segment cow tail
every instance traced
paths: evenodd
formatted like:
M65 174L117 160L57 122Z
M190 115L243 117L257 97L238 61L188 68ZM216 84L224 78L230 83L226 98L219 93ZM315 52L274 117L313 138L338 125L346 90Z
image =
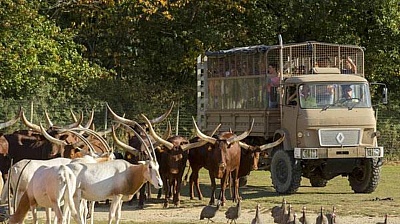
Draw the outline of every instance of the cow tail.
M77 182L76 177L72 171L66 166L62 165L61 167L64 169L65 181L64 183L66 186L64 198L64 206L68 206L71 212L71 214L77 223L81 223L80 218L76 209L73 197L75 193L77 186Z

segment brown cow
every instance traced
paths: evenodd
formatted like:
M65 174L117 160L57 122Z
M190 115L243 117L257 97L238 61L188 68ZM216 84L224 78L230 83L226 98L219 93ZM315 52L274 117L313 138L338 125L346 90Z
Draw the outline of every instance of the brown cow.
M167 208L169 204L169 194L172 193L173 198L173 202L175 206L180 206L180 193L183 174L185 169L188 155L188 150L195 147L198 147L206 143L205 141L201 142L191 143L185 138L181 136L174 136L170 137L166 140L158 136L155 132L152 126L150 121L142 113L142 116L146 122L148 126L150 135L160 144L159 149L157 154L157 158L159 161L160 167L159 171L164 184L164 195L165 193L164 207Z
M207 156L209 158L204 165L208 167L212 190L211 196L209 204L215 204L215 193L216 187L215 178L221 179L221 190L219 195L219 199L222 206L224 205L226 200L225 195L225 191L227 184L228 179L232 176L233 184L233 201L237 202L239 198L239 180L238 182L239 175L239 171L241 156L241 149L239 142L248 136L252 129L254 122L254 120L249 130L238 136L231 132L223 132L215 137L211 137L204 134L200 131L193 117L194 124L196 131L196 135L203 141L210 143L209 151L207 149Z
M202 200L203 196L200 188L198 180L199 170L204 167L205 169L209 170L209 166L210 162L208 162L209 158L210 158L209 151L211 151L213 145L210 143L208 143L203 146L191 149L189 152L188 158L192 171L190 175L189 184L189 191L190 199L194 199L194 189L195 187L198 194L199 200ZM245 144L247 143L239 142L241 149L241 155L239 171L238 178L243 178L250 174L251 171L258 169L259 156L261 152L267 149L272 148L278 145L283 141L284 137L283 137L272 143L268 143L260 146L252 146ZM191 138L190 142L196 142L200 141L200 137L196 137L192 139Z

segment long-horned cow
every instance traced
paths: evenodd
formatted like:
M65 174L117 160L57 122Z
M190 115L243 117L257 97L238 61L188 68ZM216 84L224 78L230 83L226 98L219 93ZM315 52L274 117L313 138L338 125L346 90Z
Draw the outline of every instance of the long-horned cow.
M138 151L131 152L130 150L123 149L125 150L124 159L129 162L133 164L138 164L139 161L143 161L148 159L148 157L145 148L145 144L149 145L151 140L153 144L155 143L153 139L148 139L144 130L148 128L146 123L137 123L136 121L117 115L111 108L107 103L107 108L111 115L113 120L119 123L127 125L133 130L127 132L130 133L136 132L133 134L129 134L128 142L130 146L138 150ZM148 197L151 197L149 185L146 184L140 189L139 196L138 208L144 208L144 203L146 196L146 187L148 191ZM160 116L156 118L151 119L150 122L152 125L160 123L168 117L172 111L174 105L173 101L169 109L165 113ZM129 203L129 204L133 204L132 203L133 198ZM141 138L145 141L143 142L139 139Z
M174 136L170 137L165 140L156 134L150 122L145 115L141 114L148 126L150 134L160 145L157 152L160 165L160 173L164 183L164 192L165 196L164 203L164 208L168 207L169 203L168 197L170 192L172 192L174 206L180 206L180 192L181 188L182 178L186 165L188 154L188 150L194 147L197 147L206 143L206 142L189 143L187 139L181 136Z
M252 129L254 122L251 125L250 129L246 131L240 135L236 135L231 132L223 132L215 137L208 136L202 133L197 126L194 117L193 120L196 131L196 135L203 141L210 143L209 149L207 152L209 158L206 162L208 167L212 190L209 204L215 204L215 193L216 187L215 178L221 179L221 190L219 195L219 199L221 202L222 207L226 200L225 195L225 191L227 184L228 179L232 176L233 184L233 201L238 201L239 197L239 183L238 178L241 156L241 148L239 142L248 136Z

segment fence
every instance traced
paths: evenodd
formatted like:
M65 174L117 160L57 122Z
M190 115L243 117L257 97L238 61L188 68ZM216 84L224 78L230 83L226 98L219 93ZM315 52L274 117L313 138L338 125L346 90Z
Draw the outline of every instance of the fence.
M86 104L62 105L44 108L44 106L32 101L14 101L0 100L0 122L8 120L15 116L20 106L24 108L25 115L31 121L36 124L41 123L45 125L45 117L44 113L46 109L53 123L58 126L68 125L74 122L72 118L70 110L76 113L83 112L84 116L84 125L92 110L95 110L94 123L96 131L102 131L108 128L112 123L107 111L106 102L101 102L92 107ZM377 128L381 134L378 139L379 145L384 147L385 151L385 157L389 160L400 160L400 115L397 110L383 109L378 110L378 123ZM195 116L196 106L191 107L187 107L176 105L167 120L171 123L173 134L178 134L189 138L193 137L194 130L192 116ZM138 115L143 111L135 111L127 105L123 105L118 109L112 108L118 115L126 114L127 118L135 120L142 121ZM5 133L9 133L15 130L27 129L22 123L18 123L1 131ZM150 119L160 115L166 111L169 105L165 105L165 108L158 108L153 115L148 115ZM163 121L160 125L156 125L155 129L159 133L164 133L166 128L167 122Z

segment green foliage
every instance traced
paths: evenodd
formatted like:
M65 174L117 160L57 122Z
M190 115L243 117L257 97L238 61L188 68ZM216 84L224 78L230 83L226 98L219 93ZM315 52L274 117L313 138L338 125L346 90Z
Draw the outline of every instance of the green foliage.
M196 77L195 73L196 57L208 50L216 50L249 45L266 44L278 44L277 35L281 33L285 43L311 40L347 44L356 44L365 47L365 72L370 81L387 83L389 90L390 106L380 108L380 114L393 110L393 105L400 105L398 97L400 90L396 87L400 85L400 37L400 13L398 1L392 0L352 1L302 1L212 0L208 1L194 0L158 0L154 1L144 0L59 1L55 0L43 1L5 0L0 2L0 74L2 78L0 85L0 94L1 98L24 99L33 99L45 108L59 107L70 107L75 104L88 108L101 105L106 101L120 112L126 113L132 118L144 112L150 116L159 114L173 101L178 102L188 118L196 113Z
M0 46L0 62L1 60L0 72L2 79L0 86L0 95L4 97L17 99L38 97L43 98L47 98L51 96L53 100L59 97L64 98L75 98L92 80L109 74L109 72L91 63L86 59L82 57L80 53L84 48L73 41L74 34L67 30L62 30L44 16L38 14L34 7L33 3L22 1L14 2L16 1L6 0L1 3L0 12L0 38L2 43Z

